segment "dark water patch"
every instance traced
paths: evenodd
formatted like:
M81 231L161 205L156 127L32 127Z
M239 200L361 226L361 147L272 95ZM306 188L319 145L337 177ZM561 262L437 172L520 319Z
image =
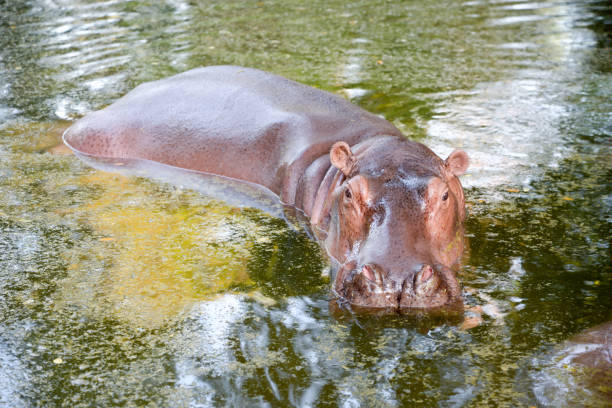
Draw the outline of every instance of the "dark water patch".
M263 294L277 299L289 296L308 295L318 292L328 297L329 277L321 275L326 272L326 262L318 244L302 231L287 230L283 220L275 220L269 230L273 232L255 244L251 252L251 258L247 266L250 278L257 282Z

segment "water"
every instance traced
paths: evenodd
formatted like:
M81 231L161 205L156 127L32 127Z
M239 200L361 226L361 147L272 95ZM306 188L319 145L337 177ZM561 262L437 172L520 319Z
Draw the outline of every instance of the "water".
M612 272L610 243L612 218L612 96L611 11L606 1L555 2L481 1L408 2L272 1L255 2L44 0L0 3L0 406L421 406L426 407L572 405L571 372L558 372L554 355L562 342L580 331L612 318ZM262 68L341 95L390 120L410 137L424 142L444 157L457 146L469 152L473 165L464 178L469 212L467 231L470 243L460 274L467 306L482 306L484 324L466 331L456 321L435 321L420 317L336 318L330 315L326 257L298 224L247 206L231 205L205 195L194 185L180 186L92 169L57 147L62 131L76 118L113 102L139 83L210 64L235 64Z

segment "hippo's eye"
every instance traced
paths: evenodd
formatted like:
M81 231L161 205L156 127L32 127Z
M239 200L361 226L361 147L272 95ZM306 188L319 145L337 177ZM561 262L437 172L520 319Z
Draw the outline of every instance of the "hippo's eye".
M350 200L352 198L352 194L349 188L346 188L345 191L345 197Z
M448 198L448 191L447 191L443 194L442 199L444 201L446 201Z

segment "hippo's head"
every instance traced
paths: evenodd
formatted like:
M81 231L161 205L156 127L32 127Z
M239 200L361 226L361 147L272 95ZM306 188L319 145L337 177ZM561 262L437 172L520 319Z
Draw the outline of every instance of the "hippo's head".
M457 303L461 295L460 286L451 267L457 263L463 251L463 222L465 218L465 203L463 191L458 177L466 171L469 161L467 154L457 149L444 161L425 146L419 143L388 137L378 137L354 146L353 150L344 142L334 143L330 153L331 163L339 170L333 192L328 196L326 249L340 264L334 283L335 292L354 306L365 308L383 308L395 311L414 309L434 308Z

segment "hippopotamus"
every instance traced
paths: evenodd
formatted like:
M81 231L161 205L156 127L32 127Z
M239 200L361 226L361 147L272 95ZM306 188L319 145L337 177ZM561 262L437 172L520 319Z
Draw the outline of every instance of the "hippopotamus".
M586 329L558 346L553 356L543 369L536 375L537 381L534 385L534 393L540 405L557 407L570 406L609 407L612 400L612 320L597 326Z
M165 79L142 84L106 108L86 115L65 131L63 138L66 145L82 156L110 159L142 160L257 184L270 190L286 205L299 209L309 221L313 232L336 266L331 288L337 299L356 308L396 311L444 307L461 301L461 288L454 272L463 250L463 223L466 216L464 193L458 177L466 171L470 159L463 150L454 150L444 161L423 144L409 140L391 123L352 104L343 98L261 70L231 66L209 66L188 71Z

